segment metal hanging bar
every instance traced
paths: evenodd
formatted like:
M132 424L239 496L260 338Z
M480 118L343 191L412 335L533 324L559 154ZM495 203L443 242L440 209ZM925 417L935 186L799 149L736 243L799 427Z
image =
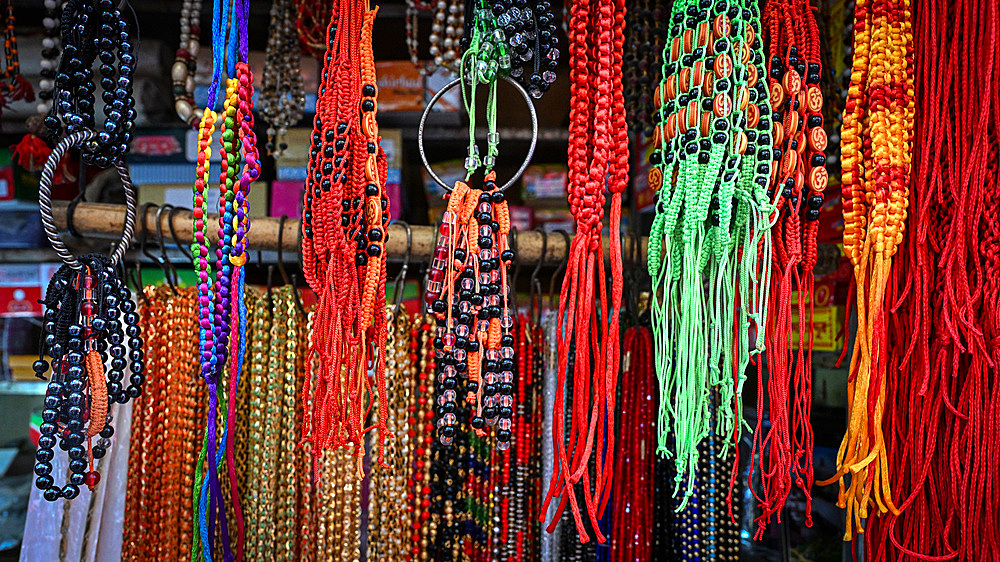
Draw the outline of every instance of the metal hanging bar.
M111 240L121 236L126 208L122 205L91 203L79 203L74 211L73 219L75 230L85 237ZM276 217L250 217L249 250L278 250L278 228L284 228L281 238L283 252L299 252L300 220L294 219L282 220ZM543 234L539 231L517 231L518 262L525 264L559 265L566 258L570 237L549 235L547 244L543 244ZM145 236L155 238L157 232L175 232L179 243L190 244L192 240L192 211L188 209L176 209L169 213L158 213L162 225L157 226L157 207L150 207L136 219L146 223ZM410 255L412 260L429 261L436 245L437 234L434 227L413 225L411 229L412 244ZM406 255L407 243L406 229L402 224L391 223L389 229L386 250L391 261L402 261ZM68 203L56 201L53 205L53 217L57 230L68 233L67 211ZM630 236L622 236L623 256L630 256L637 238ZM642 264L645 260L648 239L643 238L639 241ZM214 245L217 238L217 229L209 228L209 236ZM210 213L208 217L209 224L217 224L218 215ZM609 255L608 237L605 237L605 257ZM142 232L142 222L137 222L136 232Z

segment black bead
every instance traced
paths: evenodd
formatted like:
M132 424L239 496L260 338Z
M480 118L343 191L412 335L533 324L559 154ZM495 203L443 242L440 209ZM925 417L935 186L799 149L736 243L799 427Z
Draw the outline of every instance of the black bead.
M369 112L373 111L375 108L375 104L373 100L369 99L366 99L362 101L361 107L362 111Z
M370 84L365 84L362 89L362 95L368 97L374 97L376 94L376 89L374 85Z
M46 490L50 488L54 484L54 480L51 476L47 475L43 475L35 478L35 487L41 490ZM47 496L46 499L50 499Z
M474 429L482 429L485 425L485 419L479 416L471 417L470 424Z

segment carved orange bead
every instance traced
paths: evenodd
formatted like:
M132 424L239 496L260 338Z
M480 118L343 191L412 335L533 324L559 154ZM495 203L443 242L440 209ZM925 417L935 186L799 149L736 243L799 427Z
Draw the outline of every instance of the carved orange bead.
M827 188L829 181L829 176L827 171L823 165L812 169L809 173L809 186L814 192L822 193Z
M709 137L711 132L711 122L712 112L703 112L701 115L701 130L702 136Z
M682 134L686 132L688 127L687 112L687 108L680 108L676 114L677 118L677 125L678 131Z
M755 64L751 64L747 66L748 76L748 86L752 88L755 86L759 78L759 72Z
M801 88L801 78L795 70L787 70L782 80L782 85L783 85L787 95L792 96L796 95Z
M735 141L736 142L735 149L737 153L741 155L744 154L748 146L748 138L744 132L740 132Z
M683 32L683 44L684 52L688 54L692 52L694 48L694 30L688 29Z
M785 132L791 139L799 129L800 120L798 112L788 112L786 131Z
M681 42L680 37L675 37L672 41L671 45L670 54L671 62L675 62L680 58Z
M809 133L809 145L811 149L817 152L823 152L826 148L828 144L828 140L827 135L824 129L820 127L815 127Z
M677 122L678 118L677 114L671 114L666 120L664 133L665 135L665 140L669 142L671 140L676 136L677 132Z
M723 53L716 56L714 64L714 73L717 78L726 78L732 73L733 67L733 63L731 58L727 53Z
M796 151L790 150L786 150L782 156L782 170L786 176L794 173L798 163L798 155Z
M704 60L697 60L692 67L691 76L691 87L699 87L703 82L705 73L704 68Z
M755 37L755 31L752 25L745 25L745 31L746 41L749 45L753 44Z
M697 36L698 46L704 46L709 43L709 39L710 27L708 22L703 21L698 25L697 30Z
M720 38L727 37L731 31L731 24L729 18L724 14L719 14L713 22L713 32L716 38Z
M810 85L807 90L806 102L806 106L811 113L821 113L823 106L823 96L819 87L815 85Z
M747 109L747 123L750 128L754 128L758 125L760 116L760 112L759 107L755 104L750 104Z
M785 94L782 85L776 82L772 82L769 87L769 100L771 103L772 107L776 109L784 103L785 99Z
M716 95L713 101L713 108L714 112L717 117L727 117L732 111L733 104L729 95L725 93L721 93Z
M780 146L784 139L784 128L782 124L775 121L772 126L772 132L773 142L774 146Z
M678 75L678 84L680 93L687 93L690 87L691 71L689 68L682 68Z
M666 89L666 95L668 100L674 99L677 95L677 75L672 75L667 77L667 79L664 84Z
M707 97L711 96L713 92L714 80L714 74L709 72L705 72L702 84L702 94Z
M688 105L687 109L688 123L688 128L696 128L701 120L700 103L696 100L692 100Z
M649 171L647 176L649 188L654 191L658 191L662 187L663 183L663 175L661 170L656 167L652 167Z
M746 86L742 86L737 90L736 99L737 106L739 107L740 111L745 111L749 103L749 90Z

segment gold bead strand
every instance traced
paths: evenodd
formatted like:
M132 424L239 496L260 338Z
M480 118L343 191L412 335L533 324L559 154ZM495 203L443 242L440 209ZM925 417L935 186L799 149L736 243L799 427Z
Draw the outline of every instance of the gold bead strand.
M277 299L284 313L284 363L281 375L281 403L280 414L281 434L279 447L280 453L280 464L278 472L278 482L279 488L277 508L279 512L278 520L276 556L278 560L296 560L294 534L297 527L296 508L296 454L297 432L295 424L296 406L296 379L298 336L295 309L290 286L283 286L276 291Z

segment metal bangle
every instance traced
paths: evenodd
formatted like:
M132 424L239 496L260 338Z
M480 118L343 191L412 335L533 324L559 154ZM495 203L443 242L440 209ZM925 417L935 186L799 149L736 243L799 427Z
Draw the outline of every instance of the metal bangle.
M433 170L427 159L424 146L424 131L427 118L432 108L444 94L453 88L461 84L462 78L456 78L441 89L430 99L421 116L418 129L418 149L423 165L433 180L445 190L450 192L454 186L447 185ZM501 75L501 78L516 88L528 106L532 127L532 134L530 146L524 162L510 180L501 187L500 191L505 191L519 179L530 163L538 141L538 122L536 110L528 93L518 82L505 75Z
M44 164L39 185L39 205L42 223L50 244L62 261L74 269L81 269L82 265L76 259L63 242L56 227L52 211L51 191L54 175L61 160L69 149L95 138L97 134L92 131L86 130L70 134L59 141ZM122 238L112 249L110 257L114 264L119 264L132 240L136 218L136 208L137 204L135 188L132 182L126 165L118 160L114 165L118 171L125 191L126 201L126 214Z

